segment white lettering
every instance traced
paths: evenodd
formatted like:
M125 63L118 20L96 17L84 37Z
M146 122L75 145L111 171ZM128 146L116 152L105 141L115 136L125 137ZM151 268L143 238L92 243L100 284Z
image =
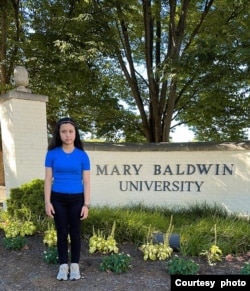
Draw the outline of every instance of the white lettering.
M237 281L233 281L226 279L228 280L222 281L221 282L221 289L225 287L235 287L246 286L246 281L241 281L239 278Z
M198 287L205 286L211 288L211 289L214 288L215 284L215 281L208 281L198 280L200 279L193 281L185 281L180 279L176 279L175 281L175 285L179 287L181 286L186 287Z

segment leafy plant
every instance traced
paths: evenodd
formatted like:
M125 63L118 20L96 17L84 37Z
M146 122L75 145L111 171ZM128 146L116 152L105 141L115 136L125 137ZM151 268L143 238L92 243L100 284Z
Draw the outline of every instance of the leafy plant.
M90 236L89 243L89 253L100 252L104 254L111 253L118 253L119 249L117 246L117 243L114 237L115 233L116 224L114 221L110 235L106 239L102 232L99 229L96 235L96 233L94 229L93 230L93 234L91 238Z
M5 249L12 250L19 250L23 248L26 244L26 238L21 236L17 236L15 237L7 237L3 238L3 245Z
M25 207L23 205L21 209L19 209L19 213L23 213L22 219L18 218L17 212L12 216L6 211L2 212L1 215L1 222L0 227L4 230L6 238L12 237L29 235L33 235L34 234L36 230L36 226L35 225L31 219L31 215L30 210Z
M243 275L250 275L250 263L249 262L245 262L247 263L244 263L244 265L241 270L240 274Z
M214 265L217 261L221 261L222 259L222 252L218 246L217 245L217 234L216 225L214 226L215 236L215 241L213 245L209 248L209 250L204 251L199 254L207 256L207 258L209 265Z
M172 275L194 275L198 272L199 268L199 265L194 262L194 261L190 259L186 259L177 257L173 257L172 259L167 262L167 265L166 263L168 273Z
M27 209L29 213L30 219L35 225L37 228L41 228L44 226L42 222L47 221L46 219L44 207L44 180L40 179L35 179L27 183L25 183L19 187L10 189L10 197L6 200L7 206L7 212L11 217L15 216L19 220L23 221L27 219L26 218L27 212L19 210Z
M152 241L152 235L149 227L149 232L148 237L151 236L150 243L149 241L141 246L139 249L143 252L143 259L146 260L150 259L151 260L156 260L156 259L160 260L164 260L168 258L172 255L173 251L169 244L169 239L173 229L172 222L172 215L169 226L169 227L165 235L164 236L164 242L162 243L154 244Z
M57 264L59 262L58 255L57 247L53 246L49 246L47 250L45 250L43 255L43 259L46 263L53 264Z
M104 257L100 265L100 270L103 271L110 271L116 273L123 273L128 272L128 271L131 267L131 258L129 254L119 253L114 253L109 256L105 257Z
M152 260L164 260L168 258L172 255L173 251L173 250L168 244L162 243L157 244L151 243L146 243L141 246L140 249L143 253L143 258L145 261L149 259Z
M55 229L54 224L48 223L48 229L45 231L44 236L43 243L48 245L50 247L56 246L57 242L57 234Z

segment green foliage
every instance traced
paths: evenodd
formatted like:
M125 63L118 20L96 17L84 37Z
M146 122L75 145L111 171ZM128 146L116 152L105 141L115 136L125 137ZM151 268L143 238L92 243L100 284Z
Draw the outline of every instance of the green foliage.
M50 247L56 246L57 242L57 234L54 223L48 223L48 229L44 232L44 236L43 243L49 246Z
M214 243L215 244L211 245L209 249L204 251L199 254L201 255L205 255L207 258L209 264L212 265L217 264L215 263L222 260L222 253L221 249L217 246L217 232L216 225L214 226L214 230L215 236Z
M194 262L194 261L190 259L186 259L175 256L166 263L166 269L169 274L174 275L194 275L198 272L199 268L199 265Z
M249 250L250 240L250 225L248 220L235 214L230 214L226 212L224 208L215 205L211 205L203 204L190 205L187 207L176 207L170 208L166 206L158 207L150 207L140 204L121 207L91 207L91 214L88 219L83 221L82 226L82 235L87 241L93 234L93 228L98 229L106 239L109 235L115 220L116 223L115 238L117 243L133 243L139 247L144 243L148 235L148 230L151 225L153 232L158 232L165 233L168 227L170 218L173 214L174 220L174 231L180 235L180 250L183 256L199 256L203 250L208 250L214 243L214 226L216 223L217 235L217 243L224 255L229 254L240 254L245 253ZM13 229L12 237L19 235L20 231L27 221L34 223L37 231L47 231L49 220L45 220L40 219L40 215L45 215L43 193L43 180L27 186L27 190L24 191L22 187L16 189L9 200L10 210L4 211L0 210L0 228L4 229L8 225L13 226L16 221L21 221ZM30 204L28 198L33 195L40 197L37 203L40 204L39 214L37 215L32 211L34 203ZM21 200L23 196L26 196L26 206L22 206ZM21 234L31 234L26 231ZM32 193L27 195L28 190ZM39 189L37 192L32 189Z
M93 253L98 252L105 254L110 253L118 253L119 249L117 246L117 243L115 239L115 231L116 225L114 221L111 232L106 239L105 235L104 237L100 230L97 231L97 234L93 228L93 235L90 237L89 242L89 253Z
M148 260L163 260L167 259L172 256L173 250L168 244L158 243L160 244L146 243L140 247L140 249L143 253L143 258L145 261Z
M199 254L201 255L205 255L207 258L209 265L211 265L211 266L217 263L217 262L222 260L222 252L218 246L216 245L212 245L209 249L204 251Z
M81 130L90 132L95 137L115 140L123 132L122 138L132 141L147 140L152 142L165 141L172 129L172 119L176 118L179 124L185 123L194 128L200 140L235 140L244 138L242 129L249 125L248 111L249 105L248 87L249 83L249 55L248 51L249 25L248 13L250 5L248 0L234 1L212 1L211 7L200 1L167 1L142 2L133 0L129 1L99 1L97 6L94 1L74 1L74 5L69 5L68 1L46 1L22 1L22 8L17 11L8 10L8 29L5 34L8 38L6 48L8 47L6 64L12 64L13 60L25 60L31 76L31 86L34 92L51 96L48 105L48 125L50 129L59 115L67 113L79 121ZM22 19L19 26L14 25L16 14ZM178 33L169 35L171 31L170 27L178 27ZM23 41L16 40L15 35L20 35ZM29 11L27 20L25 16L25 11ZM18 44L22 49L14 49ZM143 11L150 11L146 16ZM10 67L6 72L12 72ZM164 86L170 83L174 86ZM129 64L129 68L123 64Z
M12 250L21 250L26 244L26 238L21 236L17 236L13 237L4 237L3 240L3 245L5 249Z
M44 232L43 242L47 247L48 248L44 251L43 256L44 261L51 264L56 264L60 261L58 260L57 241L57 233L56 231L54 221L53 223L49 222L47 226L47 228ZM68 256L70 260L70 252L68 249ZM70 245L70 238L68 235L68 242Z
M142 245L139 249L143 252L143 259L146 260L163 260L167 259L172 256L173 250L169 244L170 235L171 235L173 230L172 219L172 215L171 217L168 229L165 234L164 236L163 243L153 243L153 239L152 237L153 235L151 231L151 226L149 229L147 238L147 242Z
M6 200L7 206L7 211L10 216L13 216L22 221L25 221L28 213L29 217L29 220L33 222L37 228L37 230L41 230L47 223L47 219L45 215L44 200L44 180L39 179L35 179L28 183L26 183L17 188L12 188L10 191L10 197Z
M248 251L250 228L249 222L244 217L240 217L237 213L228 213L225 208L217 205L218 204L210 205L204 202L199 204L189 205L187 207L173 208L172 212L175 218L175 231L181 235L181 251L183 255L198 256L204 250L208 250L214 242L214 226L216 223L217 231L217 245L219 245L224 254L235 253L244 253ZM171 209L163 208L161 211L168 214Z
M50 246L46 249L48 250L45 250L43 254L43 258L44 262L51 264L57 264L59 262L57 248L56 246Z
M168 208L167 206L157 207L151 207L140 205L131 205L124 207L118 207L114 208L106 206L104 207L92 207L90 216L82 225L82 235L87 238L92 237L93 226L97 229L101 230L106 237L110 232L113 222L116 221L116 239L118 243L128 242L135 243L138 247L146 241L149 226L151 226L153 232L158 232L165 233L168 227L171 214L174 218L174 232L180 234L180 248L183 255L190 256L199 256L202 251L210 248L214 241L214 226L216 223L217 229L217 243L225 255L230 253L237 254L247 253L250 243L250 225L248 220L235 214L228 214L225 209L216 205L209 205L202 203L183 207L178 207Z
M180 229L181 237L181 245L182 253L185 255L197 256L205 250L209 250L214 241L214 236L213 227L216 222L217 228L217 245L219 245L221 250L223 254L238 253L245 253L248 249L249 240L248 236L250 232L250 226L246 219L229 215L225 219L217 217L205 217L195 222L188 222L191 224L187 225L185 222Z
M4 84L0 83L0 94L2 94L11 90L11 89L15 89L13 87L13 85L9 84Z
M136 244L136 245L140 245L144 242L148 232L148 228L150 225L155 226L160 229L166 230L168 226L168 220L160 213L156 209L152 209L145 207L141 206L129 205L131 206L114 208L106 206L102 207L91 207L91 214L86 221L85 220L82 226L82 232L86 237L86 234L91 236L93 231L93 227L101 231L104 236L109 235L111 229L114 221L116 221L116 231L115 236L118 243L128 242L132 242Z
M115 253L108 256L104 257L100 265L100 270L103 271L110 271L118 274L128 272L131 266L131 259L130 255L122 253Z
M36 227L32 220L31 222L31 217L29 209L22 207L22 208L17 210L14 215L15 216L11 216L6 210L1 211L0 216L0 226L4 231L7 238L11 237L15 237L19 235L23 237L26 235L32 235L36 232ZM23 214L22 219L19 219L17 213L21 213Z
M245 262L247 263L244 263L244 265L240 272L241 275L250 275L250 263L249 262Z

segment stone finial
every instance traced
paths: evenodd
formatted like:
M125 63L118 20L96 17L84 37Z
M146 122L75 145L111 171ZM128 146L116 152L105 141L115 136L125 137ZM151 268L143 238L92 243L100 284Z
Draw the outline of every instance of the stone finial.
M21 66L17 66L14 70L14 82L17 87L16 90L19 91L27 92L31 92L31 90L25 87L29 85L29 81L28 72L25 67Z

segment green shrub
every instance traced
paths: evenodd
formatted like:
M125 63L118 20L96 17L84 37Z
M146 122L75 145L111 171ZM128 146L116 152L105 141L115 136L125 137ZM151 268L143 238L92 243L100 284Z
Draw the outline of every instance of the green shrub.
M44 223L47 219L45 214L44 199L44 180L39 179L35 179L28 183L26 183L17 188L10 189L10 197L6 201L7 211L10 216L14 216L20 220L24 222L26 213L24 213L19 209L27 209L30 213L30 221L34 222L34 223L38 230L44 227ZM47 222L45 224L47 227Z
M115 253L113 254L109 255L111 256L104 257L100 265L100 270L103 271L110 271L116 273L123 273L128 272L131 266L131 259L130 255L122 253Z
M243 275L250 275L250 263L249 262L245 262L247 263L244 263L244 265L241 270L240 274Z
M51 264L55 264L59 263L57 247L55 246L51 246L46 249L48 250L45 250L43 254L43 258L44 262Z
M199 268L199 265L194 262L194 261L190 259L186 259L177 257L173 257L172 259L168 261L166 265L167 269L166 269L169 274L174 275L194 275L198 272Z
M3 238L3 245L5 249L12 250L21 250L26 244L26 238L21 236L18 236L14 237L8 237Z

